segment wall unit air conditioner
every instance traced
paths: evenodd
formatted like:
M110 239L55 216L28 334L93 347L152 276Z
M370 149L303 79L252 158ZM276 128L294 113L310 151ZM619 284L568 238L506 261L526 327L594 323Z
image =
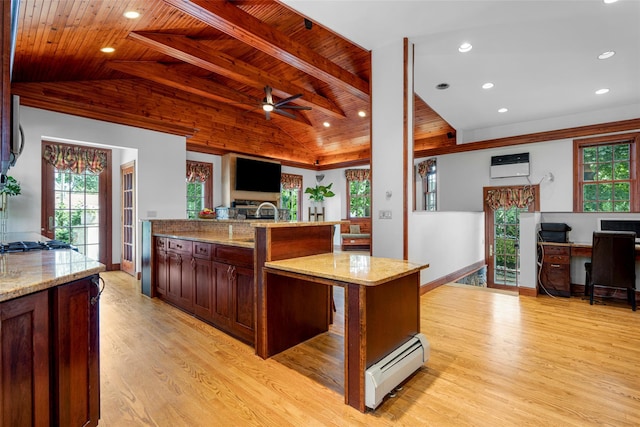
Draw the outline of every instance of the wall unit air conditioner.
M530 172L529 153L522 153L518 154L497 156L492 156L491 161L490 178L496 178L514 177L523 176L529 176Z
M407 342L397 348L377 363L366 370L365 375L365 405L373 410L382 402L383 398L409 376L418 369L429 359L430 351L430 345L424 334L418 333Z

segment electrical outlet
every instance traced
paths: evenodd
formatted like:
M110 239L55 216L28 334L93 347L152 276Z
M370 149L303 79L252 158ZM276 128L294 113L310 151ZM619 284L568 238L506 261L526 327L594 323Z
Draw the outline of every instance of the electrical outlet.
M392 211L390 210L380 210L379 213L379 219L391 219L392 217Z

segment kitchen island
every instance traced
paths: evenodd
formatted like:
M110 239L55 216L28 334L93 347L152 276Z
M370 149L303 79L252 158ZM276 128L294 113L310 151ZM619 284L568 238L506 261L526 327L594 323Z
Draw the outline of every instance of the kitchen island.
M333 237L337 226L345 221L309 222L238 221L211 220L151 220L143 229L143 239L149 259L143 263L147 268L150 296L158 296L252 345L258 356L265 359L326 331L333 320L333 285L345 288L345 402L361 411L365 411L365 370L381 360L420 332L419 315L419 285L420 271L429 265L356 254L334 253ZM143 292L147 289L143 273Z
M1 424L9 426L36 425L81 425L94 426L98 424L100 400L99 353L99 272L104 271L105 266L71 249L58 249L0 254L0 356L2 360L2 373L0 378L3 400Z

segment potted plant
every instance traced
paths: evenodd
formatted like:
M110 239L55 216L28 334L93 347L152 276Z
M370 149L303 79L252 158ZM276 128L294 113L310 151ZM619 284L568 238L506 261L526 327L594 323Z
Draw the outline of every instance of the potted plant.
M0 191L0 195L1 199L0 204L0 210L5 212L7 204L7 196L15 196L21 194L21 187L17 180L11 176L7 176L5 185Z
M329 198L334 196L335 194L331 189L332 183L326 186L321 185L317 185L314 187L307 187L305 190L305 194L309 194L310 200L319 203L323 202L325 198Z

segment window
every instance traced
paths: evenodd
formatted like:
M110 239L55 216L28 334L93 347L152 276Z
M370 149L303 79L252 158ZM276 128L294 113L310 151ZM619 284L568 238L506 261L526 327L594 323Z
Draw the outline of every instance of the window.
M289 210L289 220L296 221L302 218L301 216L299 200L301 199L302 179L303 179L302 175L297 175L282 173L281 176L281 208Z
M347 181L347 196L348 218L363 218L370 217L371 198L370 197L371 188L370 179L370 169L347 169L345 173Z
M210 163L204 163L191 161L187 161L186 172L187 196L186 204L187 208L187 218L191 219L198 218L198 213L205 208L213 208L213 165Z
M637 144L640 134L625 134L597 138L583 139L574 141L574 212L640 212L640 199L638 195L638 161Z
M437 186L436 163L435 157L424 161L418 164L418 173L422 180L423 206L425 211L437 211L437 192L436 194Z

